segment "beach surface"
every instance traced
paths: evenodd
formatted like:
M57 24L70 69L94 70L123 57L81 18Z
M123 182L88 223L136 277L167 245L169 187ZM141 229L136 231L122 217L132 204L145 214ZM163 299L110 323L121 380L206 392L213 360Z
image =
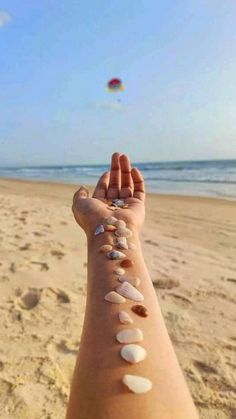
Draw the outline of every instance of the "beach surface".
M72 185L1 179L0 180L0 328L1 343L0 356L0 419L64 419L68 399L70 382L80 341L86 300L86 238L81 229L76 225L71 210L72 197L77 188ZM141 237L145 258L162 310L170 336L201 418L208 419L236 419L236 336L235 331L236 309L236 202L221 199L157 195L147 196L147 218Z

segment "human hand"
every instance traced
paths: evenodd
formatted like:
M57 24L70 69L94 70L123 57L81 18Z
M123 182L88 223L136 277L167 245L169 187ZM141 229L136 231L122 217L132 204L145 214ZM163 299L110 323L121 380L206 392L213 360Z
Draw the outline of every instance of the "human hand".
M143 223L145 215L145 205L144 207L145 196L144 181L141 172L136 168L132 168L130 161L127 155L121 155L115 152L112 156L110 171L106 172L100 177L93 194L92 198L89 198L88 188L82 187L74 194L72 210L76 221L83 229L87 235L94 232L98 225L104 222L105 219L112 215L119 219L123 220L129 225L139 230ZM120 208L113 212L108 208L108 201L119 198L123 199L129 208Z

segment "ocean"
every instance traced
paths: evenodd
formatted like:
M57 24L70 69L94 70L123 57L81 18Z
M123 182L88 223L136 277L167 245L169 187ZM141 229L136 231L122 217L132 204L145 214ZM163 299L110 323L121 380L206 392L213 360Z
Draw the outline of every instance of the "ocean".
M145 179L147 191L157 193L188 195L209 196L236 199L236 159L232 160L187 161L165 162L137 163L133 165L138 167L142 172ZM94 185L101 174L108 169L108 165L63 165L59 166L18 167L0 168L0 177L16 178L41 181L50 181L70 183L81 185L81 184Z

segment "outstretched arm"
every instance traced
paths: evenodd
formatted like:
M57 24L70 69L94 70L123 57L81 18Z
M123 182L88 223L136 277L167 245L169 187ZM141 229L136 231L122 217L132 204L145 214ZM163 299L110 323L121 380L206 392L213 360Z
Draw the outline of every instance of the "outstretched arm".
M128 157L115 153L112 158L111 171L100 178L94 193L93 198L89 198L86 189L82 188L75 194L73 208L76 220L86 232L88 243L88 288L85 318L79 353L74 373L67 415L67 419L182 419L194 419L198 417L167 332L151 280L143 258L139 237L139 232L144 219L144 203L145 195L142 174L136 169L132 169ZM108 259L109 246L103 253L102 245L111 245L113 250L117 250L117 237L113 231L106 231L98 235L93 234L100 224L107 228L107 218L112 216L126 223L126 227L132 231L132 237L127 237L128 249L118 249L126 255L124 259ZM127 287L118 288L118 293L104 298L109 292L114 291L123 283L118 280L117 268L123 268L125 272L121 281L126 277L128 282L133 280L137 290L144 297L144 301L137 301L140 297L132 294L133 288L128 286L128 295L123 302L115 303L107 300L124 296L127 291ZM123 198L128 208L122 208L112 211L108 206L108 201L115 198ZM117 333L130 329L140 329L130 333L130 342L119 343L120 337ZM119 316L120 311L127 313L132 323L121 323ZM135 305L142 305L148 311L140 313L148 317L143 317L132 310ZM115 226L125 235L130 235L119 223ZM129 376L138 376L148 380L140 383L139 379ZM136 301L129 298L133 295ZM123 262L128 259L132 262ZM136 393L141 390L143 394Z

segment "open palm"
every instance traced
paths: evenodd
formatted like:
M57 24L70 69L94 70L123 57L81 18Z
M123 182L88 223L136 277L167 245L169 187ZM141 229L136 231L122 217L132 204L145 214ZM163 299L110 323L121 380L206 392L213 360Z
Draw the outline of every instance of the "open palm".
M88 190L83 186L76 192L74 196L72 209L77 223L88 233L92 231L110 215L114 215L116 218L125 220L127 224L138 228L143 224L145 213L144 201L145 199L144 180L139 170L131 167L130 161L127 155L121 155L118 153L113 153L111 163L111 169L100 177L93 194L92 198L89 198ZM119 209L113 212L108 208L108 201L119 198L123 199L129 208L123 209Z

